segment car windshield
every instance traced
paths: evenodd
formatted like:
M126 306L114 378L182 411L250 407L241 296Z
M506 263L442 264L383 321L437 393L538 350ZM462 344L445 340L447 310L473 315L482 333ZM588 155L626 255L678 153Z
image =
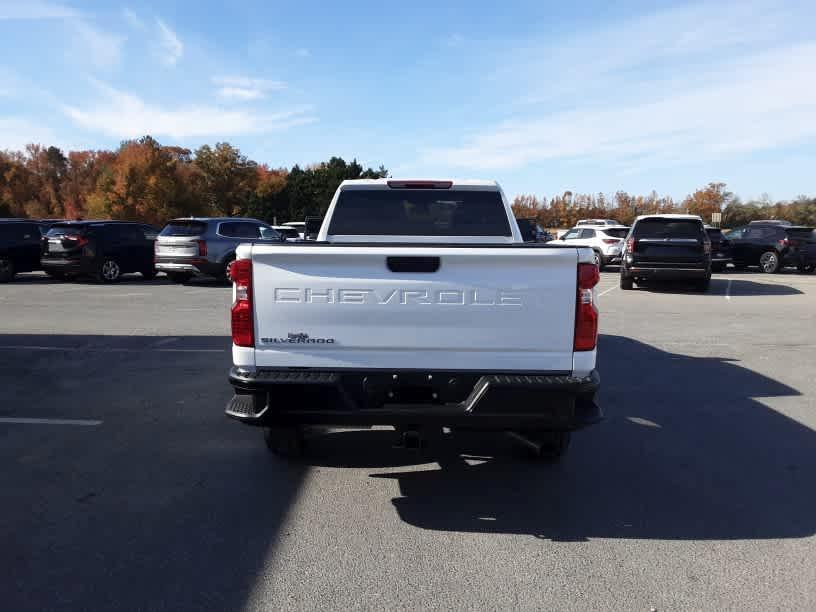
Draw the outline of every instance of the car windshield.
M378 189L374 190L342 190L328 229L330 235L384 235L407 236L511 236L511 230L500 193L492 190L420 189Z
M611 237L618 238L625 238L628 233L629 228L609 228L603 230L602 229L603 233Z
M206 223L200 221L176 220L168 223L162 230L159 235L162 236L174 236L178 237L193 236L197 236L206 232Z
M701 238L702 231L702 224L698 221L687 219L657 218L640 220L635 226L634 238L669 238L688 239L693 238L697 239Z

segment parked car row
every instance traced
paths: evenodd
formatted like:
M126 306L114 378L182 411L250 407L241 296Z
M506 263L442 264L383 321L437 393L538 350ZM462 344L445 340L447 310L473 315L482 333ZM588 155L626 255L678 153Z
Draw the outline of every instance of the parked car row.
M795 267L801 272L812 272L816 266L816 239L813 228L793 225L787 222L774 220L756 221L729 231L705 225L699 215L663 215L639 216L631 228L605 220L596 219L580 221L558 239L569 244L590 247L595 251L595 260L601 269L610 264L621 263L622 287L627 288L633 282L644 281L648 278L696 278L700 287L706 286L711 272L724 272L730 263L737 269L757 267L764 273L778 272L784 267Z
M90 277L102 282L114 282L123 274L137 272L149 280L162 270L174 282L185 282L194 276L205 275L226 280L227 266L235 257L235 248L243 242L254 240L278 242L300 238L296 227L287 226L281 231L266 223L253 219L224 217L220 218L188 218L171 220L162 230L139 222L100 220L79 221L0 219L0 282L9 282L17 273L42 270L55 279Z

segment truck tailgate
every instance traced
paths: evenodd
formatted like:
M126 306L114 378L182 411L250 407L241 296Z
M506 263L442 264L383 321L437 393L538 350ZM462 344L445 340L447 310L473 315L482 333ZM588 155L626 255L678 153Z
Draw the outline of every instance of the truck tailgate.
M564 372L572 371L578 251L574 248L393 246L299 245L252 245L255 361L257 367L303 367L327 369L389 369Z

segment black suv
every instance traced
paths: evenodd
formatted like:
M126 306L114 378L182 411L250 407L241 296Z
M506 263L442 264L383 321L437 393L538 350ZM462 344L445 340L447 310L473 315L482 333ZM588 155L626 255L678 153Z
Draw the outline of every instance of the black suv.
M16 273L40 270L40 245L41 231L39 222L23 219L0 219L0 282L7 282L12 280Z
M814 240L814 229L810 227L796 226L776 221L759 221L731 230L726 236L730 243L733 261L736 268L740 269L750 266L758 266L763 273L774 273L779 271L785 266L794 266L801 272L811 272L816 264L816 240Z
M640 283L647 280L691 279L701 291L707 291L711 275L711 241L699 216L666 214L643 216L636 219L625 242L620 272L620 288L624 290L632 289L634 281Z
M91 276L102 282L114 282L124 273L138 272L148 279L156 275L154 264L154 242L159 230L151 226L134 222L112 221L85 221L53 224L42 239L41 266L50 276L58 278L81 276Z
M727 264L732 262L731 251L731 246L729 240L724 237L721 229L708 226L706 226L706 231L709 237L711 244L712 272L721 272L725 270Z

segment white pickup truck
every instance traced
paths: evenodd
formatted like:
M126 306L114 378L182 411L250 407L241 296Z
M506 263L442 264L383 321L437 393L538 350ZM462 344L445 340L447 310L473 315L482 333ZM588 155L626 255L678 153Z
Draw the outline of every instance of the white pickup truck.
M304 425L394 426L408 445L426 427L511 431L539 455L555 460L567 449L571 431L599 421L603 415L594 398L600 382L595 366L598 319L594 288L600 278L591 249L555 243L524 243L505 195L495 181L345 180L336 192L315 241L282 244L258 243L240 245L230 273L234 283L231 315L234 365L228 377L235 391L225 413L245 423L264 427L268 448L281 454L298 452Z

